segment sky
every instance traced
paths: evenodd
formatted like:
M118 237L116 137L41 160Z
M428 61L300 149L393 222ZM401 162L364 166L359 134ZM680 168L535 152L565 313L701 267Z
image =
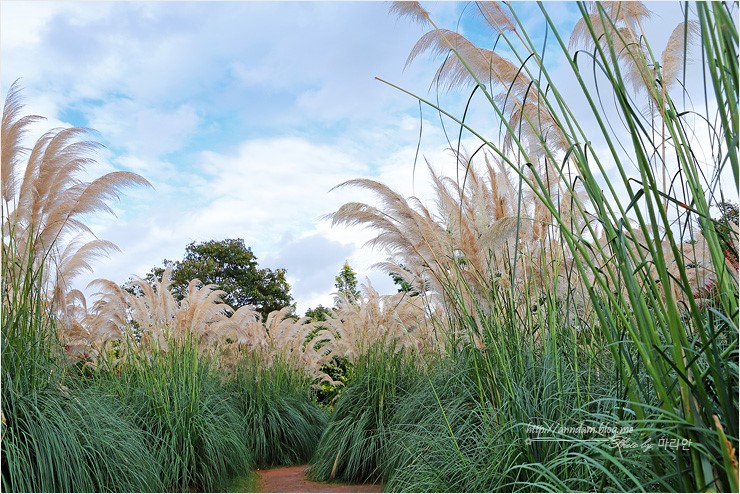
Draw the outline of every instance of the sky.
M105 145L89 173L92 178L115 169L136 172L151 182L152 188L129 189L113 206L116 217L100 215L88 219L97 237L115 242L121 251L94 265L95 272L76 281L80 288L96 277L123 283L132 275L142 276L165 259L182 259L188 243L241 237L257 256L260 267L285 268L299 314L319 304L332 305L335 277L347 260L364 283L368 279L382 294L396 291L390 278L371 266L386 259L386 254L363 246L372 233L333 226L326 216L348 201L371 201L372 197L354 189L332 190L340 183L355 178L370 178L386 183L404 195L431 199L423 165L413 167L421 128L421 153L438 169L454 166L437 115L407 95L376 80L377 76L428 98L431 79L441 60L423 56L404 70L407 55L425 28L389 13L386 2L0 2L0 70L3 96L15 79L19 79L27 112L47 117L34 131L36 136L55 126L80 126L95 129L94 138ZM466 3L425 3L438 25L455 28ZM565 27L576 21L574 5L552 4L547 6ZM448 96L453 113L461 114L468 94ZM490 35L473 25L461 25L474 38L490 41ZM525 15L535 6L521 3L519 8Z
M423 29L389 14L387 3L231 2L15 2L2 0L0 46L3 95L19 77L26 112L46 117L34 135L58 126L80 126L95 129L94 138L106 146L89 172L91 178L113 170L135 171L151 182L152 188L128 189L113 206L117 217L98 215L88 220L97 237L113 241L122 251L94 265L95 272L76 281L81 288L94 278L106 278L122 284L132 275L142 276L165 259L182 259L188 243L242 237L255 254L261 267L285 268L300 313L319 304L332 305L335 276L347 260L363 282L369 277L378 289L394 291L389 276L370 268L373 263L385 260L384 253L361 248L370 233L331 227L325 216L357 196L357 191L330 191L335 186L351 178L366 177L386 182L407 195L417 192L413 164L419 133L419 107L413 99L375 80L375 75L426 92L432 71L403 70L406 56ZM453 22L459 5L441 4L429 7L444 22ZM424 138L434 149L441 148L440 132L430 131Z

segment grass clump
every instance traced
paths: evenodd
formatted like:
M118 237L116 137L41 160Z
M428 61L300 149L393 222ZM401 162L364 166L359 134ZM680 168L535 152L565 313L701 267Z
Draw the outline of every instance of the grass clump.
M352 370L352 376L336 402L335 408L310 464L308 472L310 478L321 481L339 479L349 482L378 482L381 478L383 456L390 440L390 424L397 402L418 376L412 352L387 352L385 345L378 345L359 356Z
M150 447L150 437L135 424L122 403L98 387L78 387L70 383L70 389L63 384L53 385L18 396L4 395L3 400L3 414L5 418L3 445L3 490L9 492L131 492L162 491L166 485L161 482L161 466Z
M237 362L235 370L227 385L241 417L245 433L243 440L247 448L253 455L255 464L261 467L307 463L313 454L327 423L327 414L318 404L311 386L311 378L302 370L279 359L267 364L259 354L246 353Z
M162 469L164 485L171 489L184 490L195 488L205 491L217 491L223 488L230 477L247 471L253 465L253 454L244 441L245 433L242 417L226 389L222 386L222 377L209 357L199 354L197 344L190 336L170 342L167 351L159 350L133 353L117 378L110 380L120 398L135 411L138 426L152 438L150 445Z
M81 381L69 372L57 335L57 321L44 295L43 284L45 265L31 261L32 255L20 251L14 231L10 230L2 251L3 284L2 337L2 490L10 492L38 492L61 491L101 492L118 490L137 491L157 491L163 488L160 478L160 467L149 447L149 436L138 427L122 402L99 386ZM13 262L25 255L31 256L26 263Z

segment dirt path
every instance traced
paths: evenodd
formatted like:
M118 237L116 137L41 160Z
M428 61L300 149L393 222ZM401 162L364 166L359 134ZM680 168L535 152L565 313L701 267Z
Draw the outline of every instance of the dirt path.
M259 477L259 488L260 492L269 493L285 493L289 492L302 493L316 493L320 492L331 493L378 493L383 491L379 484L356 484L322 483L307 480L305 473L307 465L301 465L299 466L282 467L256 471Z

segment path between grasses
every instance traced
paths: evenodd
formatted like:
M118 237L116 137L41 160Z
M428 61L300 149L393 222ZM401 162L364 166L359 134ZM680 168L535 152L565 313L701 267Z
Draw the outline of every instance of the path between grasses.
M259 477L258 492L269 493L284 493L289 492L302 493L315 492L338 493L377 493L382 492L381 484L364 484L324 483L310 481L306 477L307 465L281 467L255 471Z

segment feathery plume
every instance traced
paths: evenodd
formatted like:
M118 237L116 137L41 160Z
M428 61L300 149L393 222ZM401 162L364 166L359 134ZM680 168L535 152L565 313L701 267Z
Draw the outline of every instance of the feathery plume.
M93 239L87 242L78 234L69 241L69 235L82 233L93 234L81 217L101 211L112 213L108 201L119 198L120 189L133 185L151 185L137 174L126 172L112 172L89 183L82 182L78 177L94 160L93 153L100 145L94 142L79 140L88 131L80 128L52 129L37 140L23 165L24 150L21 141L29 125L41 118L34 116L20 117L21 107L17 82L11 86L3 110L1 136L2 188L4 207L2 228L4 237L13 236L13 248L4 251L4 255L11 256L21 272L43 268L45 292L52 294L51 302L61 303L72 279L83 269L89 269L92 260L114 249L113 243Z
M2 131L0 139L1 144L0 149L0 172L2 180L2 198L6 204L11 203L16 198L17 179L18 169L21 165L22 157L26 149L21 146L22 139L27 132L29 126L35 122L43 119L42 117L33 115L20 117L20 113L22 109L19 81L16 80L10 87L3 109L2 122Z
M399 17L409 17L414 21L422 25L425 25L430 23L429 13L421 6L419 2L411 1L397 1L392 3L388 11L395 14Z
M527 76L508 60L492 51L477 47L462 35L453 31L442 29L436 29L426 33L420 38L412 49L406 61L406 67L422 53L429 51L435 56L448 55L453 48L459 56L448 56L438 70L434 80L449 89L467 84L477 84L476 79L482 83L498 87L515 94L522 94L531 82Z
M475 2L481 15L490 26L500 33L507 31L514 31L516 30L514 22L509 14L502 9L501 2Z
M698 33L699 27L696 21L680 22L674 29L671 34L662 55L662 81L667 89L676 82L680 74L680 71L688 61L686 55L687 55L688 47L692 44Z

